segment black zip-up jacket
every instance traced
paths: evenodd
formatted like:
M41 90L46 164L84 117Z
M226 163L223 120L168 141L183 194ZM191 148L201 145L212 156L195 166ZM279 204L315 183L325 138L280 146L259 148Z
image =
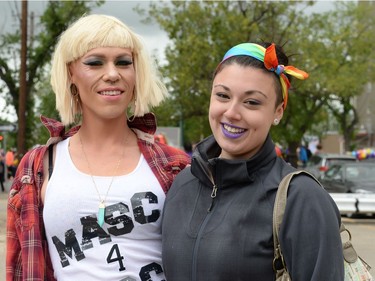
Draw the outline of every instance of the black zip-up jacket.
M277 188L283 176L295 169L276 155L272 140L269 136L260 151L249 160L228 160L219 158L220 148L212 136L199 143L192 157L192 165L181 172L176 178L167 196L162 226L163 242L163 262L167 281L262 281L275 280L275 274L272 267L273 257L272 214ZM292 179L288 193L287 204L279 235L280 241L287 267L293 281L344 281L342 246L339 229L341 218L337 206L328 193L313 179L306 175L298 175Z

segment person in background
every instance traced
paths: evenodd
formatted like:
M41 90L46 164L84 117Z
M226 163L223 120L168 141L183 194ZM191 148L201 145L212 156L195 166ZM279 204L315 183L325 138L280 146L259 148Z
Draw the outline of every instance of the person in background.
M275 145L275 151L277 156L283 158L283 152L281 147L277 142Z
M167 280L178 281L276 280L273 265L274 253L273 238L273 208L278 187L283 177L296 169L275 154L275 146L270 135L270 127L279 125L287 106L290 77L304 79L308 77L306 73L288 64L288 58L280 47L269 43L244 43L235 46L227 52L215 71L212 86L208 118L213 135L200 142L194 150L191 166L185 169L177 175L167 196L162 224L163 244L163 262ZM341 221L339 210L330 195L312 178L302 173L293 178L290 185L284 217L279 234L285 263L292 280L323 281L321 280L340 281L344 279L343 255L339 228Z
M11 171L12 177L13 179L15 175L18 168L19 162L23 155L21 153L17 153L16 149L15 151L14 149L14 157L13 162L11 166Z
M181 150L154 141L156 126L155 116L150 112L152 107L157 106L167 95L166 89L154 67L154 62L147 53L140 37L115 17L103 15L87 15L77 20L59 38L52 60L51 84L56 97L56 105L62 122L42 117L42 121L52 134L46 145L36 147L25 154L20 163L9 195L7 217L7 242L6 275L8 280L165 280L161 257L161 219L166 194L174 178L190 161L189 156ZM64 127L76 125L66 133Z
M14 167L15 153L15 149L13 148L9 150L8 150L5 155L5 163L7 167L7 178L8 180L12 180L14 176L14 171L15 173Z
M300 144L300 145L297 149L298 160L299 160L298 164L301 168L305 168L308 160L308 156L306 146L302 144Z
M316 149L314 153L315 154L317 155L322 153L323 147L321 144L318 144L316 147Z
M2 149L0 149L0 183L2 191L3 192L5 192L4 181L5 183L5 159L4 150Z

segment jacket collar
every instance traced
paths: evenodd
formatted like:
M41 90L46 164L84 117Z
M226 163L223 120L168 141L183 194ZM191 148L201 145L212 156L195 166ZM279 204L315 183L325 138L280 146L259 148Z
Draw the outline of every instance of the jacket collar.
M271 137L268 135L261 149L252 158L245 160L232 160L219 158L221 150L213 136L208 137L197 145L192 157L192 165L191 169L193 174L206 185L211 186L214 182L219 188L223 188L235 185L254 181L258 170L277 157ZM212 176L212 181L210 178Z

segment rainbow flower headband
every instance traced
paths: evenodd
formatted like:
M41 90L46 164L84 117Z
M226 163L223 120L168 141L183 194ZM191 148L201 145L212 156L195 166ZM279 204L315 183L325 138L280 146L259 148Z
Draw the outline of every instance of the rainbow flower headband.
M308 78L308 73L305 72L293 66L289 66L279 65L276 53L276 48L273 42L267 49L257 44L251 43L243 43L233 47L227 51L219 65L229 58L235 56L241 56L243 55L252 57L260 61L264 62L264 65L267 70L274 72L279 76L282 88L283 100L284 102L283 107L285 111L288 100L288 91L290 87L290 82L285 74L288 74L298 79L303 80Z

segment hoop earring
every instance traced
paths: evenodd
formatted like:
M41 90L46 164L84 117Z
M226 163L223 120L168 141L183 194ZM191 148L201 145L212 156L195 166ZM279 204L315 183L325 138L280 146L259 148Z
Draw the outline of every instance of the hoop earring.
M131 116L130 118L128 117L127 116L127 121L130 123L134 121L135 117L135 115Z
M275 118L273 122L273 123L276 127L279 123L280 122L279 119Z
M73 122L76 123L77 123L77 116L79 101L79 95L78 90L75 84L71 84L70 88L71 94L70 104L71 112L73 118Z

